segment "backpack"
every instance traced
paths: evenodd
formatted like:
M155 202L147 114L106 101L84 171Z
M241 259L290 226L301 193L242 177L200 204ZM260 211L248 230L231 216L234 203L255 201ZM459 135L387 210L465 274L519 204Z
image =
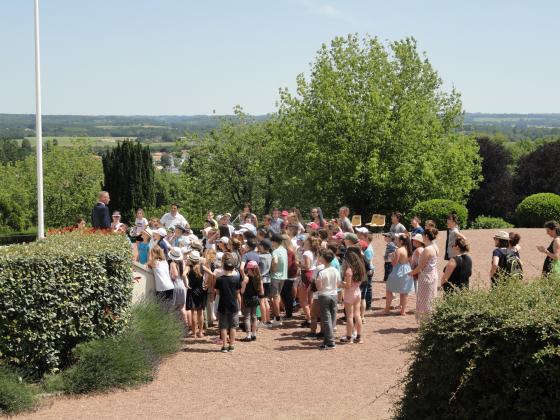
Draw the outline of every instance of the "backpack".
M501 255L499 261L499 267L503 272L511 275L512 276L517 276L522 278L523 274L523 271L520 259L518 253L512 250L508 249L501 250Z

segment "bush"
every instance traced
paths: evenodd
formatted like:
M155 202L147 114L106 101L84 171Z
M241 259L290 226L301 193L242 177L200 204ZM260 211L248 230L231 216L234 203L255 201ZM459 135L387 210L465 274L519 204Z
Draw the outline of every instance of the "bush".
M513 225L498 217L478 216L474 221L471 226L472 229L508 229L513 227Z
M405 380L404 395L396 406L395 417L401 419L435 418L446 419L507 418L514 413L516 418L560 418L560 304L560 278L544 278L527 285L517 281L501 282L489 292L463 290L447 296L445 300L439 302L430 321L421 327L413 351L413 360Z
M35 406L37 398L36 392L28 385L23 380L18 374L5 367L0 367L0 414L9 413L14 413L29 409Z
M465 206L451 200L441 199L435 199L417 203L412 209L411 214L420 216L423 221L430 219L434 221L439 230L443 230L447 229L447 218L448 214L453 213L457 214L460 226L466 226L468 216L468 212Z
M542 227L547 220L560 220L560 195L552 193L539 193L527 197L517 206L516 213L517 225L520 227L527 227L529 228Z
M83 393L97 390L134 385L146 382L152 379L153 371L160 358L175 352L180 348L184 330L183 323L177 316L175 312L170 312L158 302L152 301L144 301L135 305L132 309L131 322L125 333L118 337L102 339L79 345L76 350L77 363L62 374L63 386L64 390L69 393Z
M67 364L71 351L78 343L101 337L111 336L122 331L126 324L125 314L130 302L132 287L130 246L122 236L75 232L62 235L54 235L33 243L8 246L0 249L0 351L0 355L10 364L18 366L37 377Z
M138 335L128 332L122 336L100 339L78 345L76 349L77 363L63 373L64 388L67 393L82 393L114 387L139 384L151 380L152 376L152 360Z

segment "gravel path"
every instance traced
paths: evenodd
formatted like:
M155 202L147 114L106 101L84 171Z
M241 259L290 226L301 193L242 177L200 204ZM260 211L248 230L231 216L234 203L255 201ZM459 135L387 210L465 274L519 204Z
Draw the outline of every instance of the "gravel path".
M37 412L19 416L34 419L94 419L215 418L353 418L390 419L392 405L400 391L399 385L406 368L410 341L415 337L416 323L412 312L404 316L382 316L384 284L376 280L374 288L374 310L367 313L364 328L365 344L340 345L333 351L321 352L316 349L319 342L302 340L302 335L308 331L298 328L299 319L285 322L283 327L272 330L259 330L258 341L251 343L237 343L234 353L224 354L219 352L220 346L213 343L214 335L203 339L186 339L182 351L163 362L155 380L151 383L136 389L79 397L59 397L46 400ZM473 244L474 280L475 287L486 287L491 253L493 248L492 231L465 231L469 241ZM543 257L534 247L541 244L548 246L549 241L543 229L514 229L522 236L521 253L527 276L531 278L540 273ZM379 237L375 242L377 272L375 280L382 278L382 256L385 245ZM415 297L411 294L409 309L415 308ZM338 325L338 336L342 335L345 326ZM445 244L445 233L438 240Z

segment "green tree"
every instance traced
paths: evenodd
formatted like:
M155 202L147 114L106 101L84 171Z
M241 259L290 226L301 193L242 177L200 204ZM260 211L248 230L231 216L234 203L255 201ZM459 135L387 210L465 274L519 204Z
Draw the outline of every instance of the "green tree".
M418 53L415 40L411 38L383 45L377 38L366 37L362 41L355 35L335 38L329 47L322 45L312 66L309 81L301 74L297 79L297 94L293 95L286 90L281 90L279 117L275 127L274 156L275 177L282 177L282 182L275 187L282 194L278 199L287 204L320 205L328 212L345 203L358 213L385 212L393 209L408 210L418 201L433 198L445 198L464 203L470 192L479 182L480 162L475 141L454 133L461 123L462 108L459 94L453 89L449 94L441 90L442 81L426 57Z
M137 142L127 140L118 143L116 147L107 151L103 158L104 185L111 197L110 208L120 210L124 221L129 222L133 220L135 209L139 207L152 207L154 203L154 168L149 146L143 146Z

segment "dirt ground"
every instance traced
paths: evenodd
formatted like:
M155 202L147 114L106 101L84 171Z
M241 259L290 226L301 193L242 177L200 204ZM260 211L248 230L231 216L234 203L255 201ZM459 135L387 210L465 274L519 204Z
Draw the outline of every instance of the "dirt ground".
M365 340L363 344L341 344L333 351L317 351L318 341L306 341L301 337L308 331L297 327L301 319L286 321L283 326L272 330L260 329L257 342L248 343L238 342L234 353L222 354L212 330L205 339L186 339L182 351L164 361L153 383L135 389L81 397L58 397L45 400L38 411L18 417L34 419L83 419L228 418L232 419L257 418L352 418L385 419L390 418L393 403L399 396L401 380L406 371L410 343L418 330L412 310L404 316L382 314L385 290L382 280L384 243L381 237L375 240L376 263L377 269L374 287L374 310L367 313L363 335ZM472 286L487 287L491 253L493 248L492 231L464 231L472 245L473 269ZM550 241L543 229L515 229L521 236L521 254L527 278L539 275L544 257L535 249L536 245L548 245ZM414 309L415 297L410 295L409 309ZM438 238L442 249L445 242L445 233ZM337 335L342 336L345 326L339 324Z

